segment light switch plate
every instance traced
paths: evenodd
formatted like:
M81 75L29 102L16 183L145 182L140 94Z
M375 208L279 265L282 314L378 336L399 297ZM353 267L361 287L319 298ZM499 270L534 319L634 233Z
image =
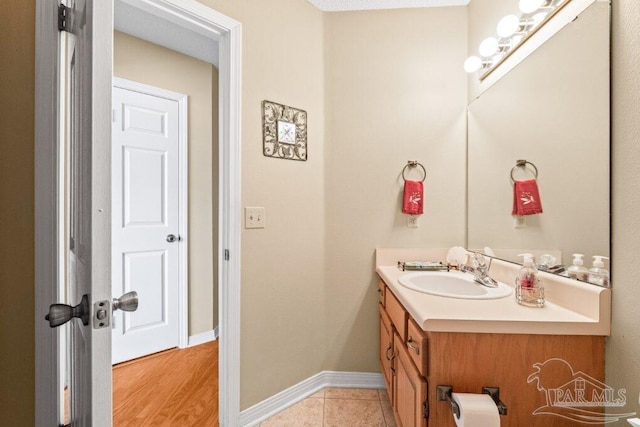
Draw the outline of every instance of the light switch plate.
M526 216L521 216L515 215L513 216L514 220L514 228L526 228L527 226L526 220Z
M419 215L407 215L407 227L410 228L418 228L418 225Z
M245 207L245 229L256 229L265 228L266 224L266 215L264 207Z

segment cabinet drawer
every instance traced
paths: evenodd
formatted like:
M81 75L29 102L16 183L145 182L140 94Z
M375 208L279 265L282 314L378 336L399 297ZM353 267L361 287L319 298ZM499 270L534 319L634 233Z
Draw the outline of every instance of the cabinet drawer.
M422 375L426 377L428 376L428 342L427 338L422 330L412 318L408 318L408 323L406 344L409 355Z
M385 281L380 280L378 283L378 290L377 290L379 298L379 301L382 306L385 306L385 298L386 286L384 282Z
M405 342L407 337L406 333L407 327L407 320L408 316L406 311L389 289L386 289L385 294L385 309L391 320L402 341Z

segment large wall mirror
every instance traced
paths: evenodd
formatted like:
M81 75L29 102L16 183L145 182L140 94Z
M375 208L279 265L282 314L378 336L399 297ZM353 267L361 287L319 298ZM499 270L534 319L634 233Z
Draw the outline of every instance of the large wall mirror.
M548 251L558 253L558 262L570 266L573 252L585 254L585 266L589 269L593 255L610 255L610 6L608 2L596 1L580 14L578 18L566 26L471 103L468 112L468 248L492 248L498 257L517 262L517 254L525 250L540 254ZM539 170L537 179L543 210L542 214L525 216L526 224L521 228L512 214L513 190L510 173L518 160L527 160ZM533 178L533 169L529 164L526 168L516 167L513 174L516 179Z

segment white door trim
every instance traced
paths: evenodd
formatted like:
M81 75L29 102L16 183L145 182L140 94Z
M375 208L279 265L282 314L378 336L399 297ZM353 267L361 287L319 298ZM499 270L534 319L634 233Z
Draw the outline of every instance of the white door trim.
M188 242L189 238L188 233L188 115L188 96L161 88L113 76L113 86L123 89L178 102L179 140L179 191L178 212L179 222L178 226L181 242L178 248L179 259L178 264L179 271L178 292L178 312L179 348L188 348L189 337L188 332Z
M219 406L220 426L235 427L239 425L240 403L240 270L241 242L240 238L241 118L241 65L242 31L240 23L217 12L194 0L119 0L159 17L179 24L184 27L205 35L220 46L220 65L219 69L220 101L219 131L220 135L220 187L219 204L222 208L218 225L220 232L218 251L219 274L218 278L220 307L219 322L222 336L219 349ZM36 0L36 16L35 177L35 280L36 396L36 426L57 424L57 373L58 355L55 331L51 330L43 319L49 305L57 299L57 239L58 157L54 143L58 130L58 65L59 53L58 40L50 37L52 27L56 27L57 2L46 0ZM95 50L94 55L110 56L95 62L104 66L112 61L110 50ZM95 31L102 31L101 37L112 38L113 24L101 25ZM228 249L229 259L224 259Z

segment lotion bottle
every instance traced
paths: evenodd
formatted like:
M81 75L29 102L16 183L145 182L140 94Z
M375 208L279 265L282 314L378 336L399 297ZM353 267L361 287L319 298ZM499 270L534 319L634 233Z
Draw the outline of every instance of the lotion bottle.
M588 281L591 283L602 286L607 287L610 285L609 278L609 271L604 268L604 264L603 259L609 259L608 257L602 256L593 256L594 260L593 262L593 266L588 272Z
M538 270L535 268L533 255L529 253L517 255L524 257L523 265L516 279L516 299L518 304L530 307L536 307L540 308L544 306L545 301L544 296L544 289L538 277Z
M584 254L573 254L573 265L568 268L567 271L569 277L575 279L583 281L587 281L588 279L589 272L586 267L583 266L584 262L583 259Z

